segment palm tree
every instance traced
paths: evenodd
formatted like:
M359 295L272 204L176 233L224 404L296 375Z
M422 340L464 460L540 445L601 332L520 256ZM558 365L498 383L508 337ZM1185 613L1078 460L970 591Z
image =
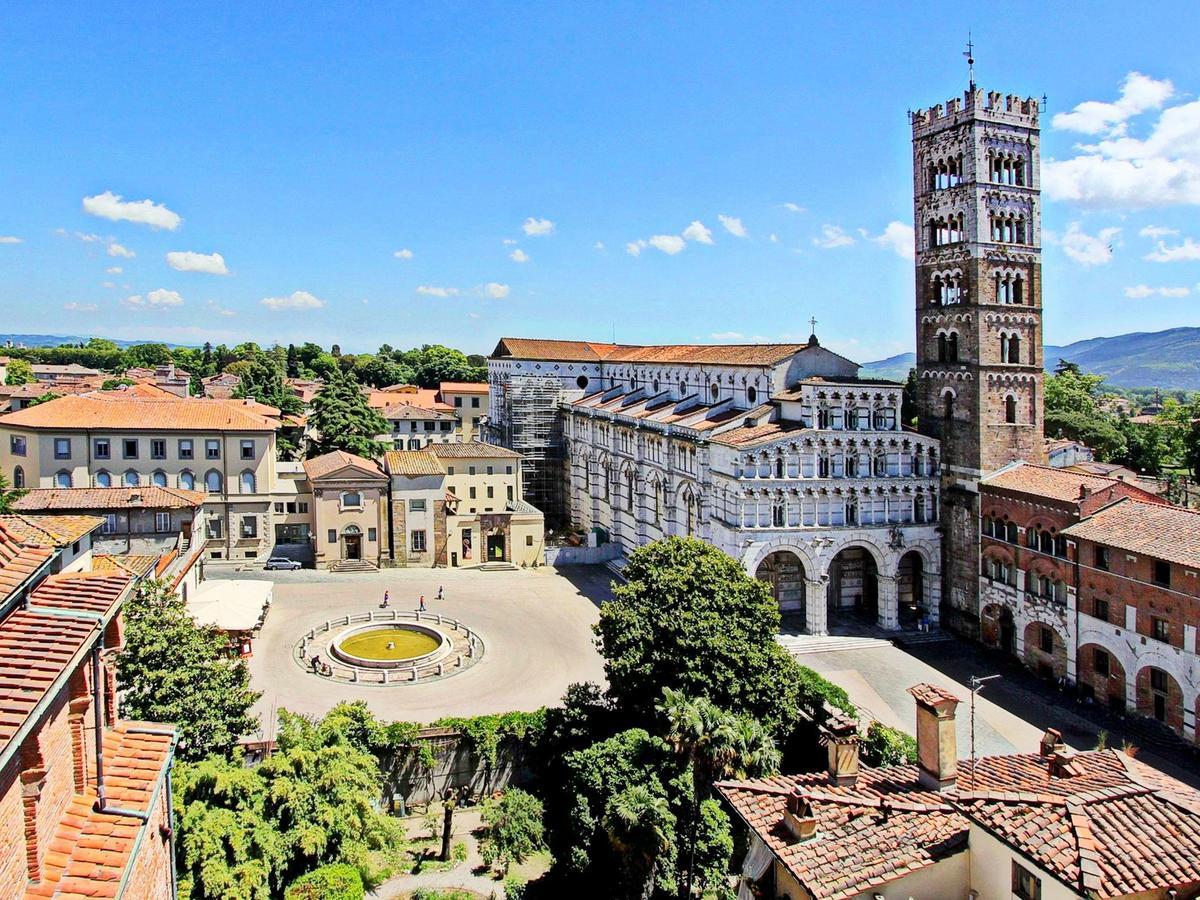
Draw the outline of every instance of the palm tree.
M688 859L686 879L680 879L680 898L692 896L697 836L701 803L711 796L713 782L719 779L733 777L757 777L778 771L780 754L769 734L757 720L725 711L706 698L690 699L681 692L667 687L663 689L664 700L658 709L668 720L667 739L677 753L685 759L692 775L693 797L688 835Z
M630 785L611 799L602 820L602 825L613 848L623 860L622 873L627 881L630 897L646 900L653 894L655 880L654 873L660 856L670 848L674 819L666 798L643 784Z

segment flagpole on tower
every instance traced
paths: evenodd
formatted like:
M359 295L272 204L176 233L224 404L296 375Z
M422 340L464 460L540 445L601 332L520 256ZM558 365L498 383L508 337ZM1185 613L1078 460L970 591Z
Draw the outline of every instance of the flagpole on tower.
M968 33L968 41L963 56L967 58L969 79L969 90L974 93L976 86L974 76L974 71L973 42L970 30Z

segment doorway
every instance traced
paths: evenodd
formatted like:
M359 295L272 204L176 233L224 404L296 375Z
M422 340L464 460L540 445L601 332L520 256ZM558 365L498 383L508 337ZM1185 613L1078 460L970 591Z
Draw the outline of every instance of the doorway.
M506 543L504 534L487 535L487 559L490 561L504 561L506 557L505 555Z
M348 526L343 535L344 549L343 558L347 560L362 560L362 535L360 530L355 526Z

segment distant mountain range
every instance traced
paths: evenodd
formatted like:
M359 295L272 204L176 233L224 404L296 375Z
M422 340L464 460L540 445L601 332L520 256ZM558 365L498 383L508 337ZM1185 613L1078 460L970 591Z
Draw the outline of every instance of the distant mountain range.
M15 345L22 345L26 347L54 347L65 344L75 344L84 343L89 340L90 336L68 335L26 334L0 334L0 353L4 344L10 341ZM160 343L168 347L190 346L159 341L151 342L143 340L121 340L113 338L107 338L117 345L123 348L146 343Z
M1062 346L1048 345L1044 346L1044 362L1048 371L1052 371L1061 359L1078 364L1084 372L1104 375L1112 386L1127 388L1155 387L1166 389L1200 390L1200 327L1181 327L1153 333L1135 333L1089 339ZM864 364L860 373L865 377L882 378L903 381L916 359L911 352Z

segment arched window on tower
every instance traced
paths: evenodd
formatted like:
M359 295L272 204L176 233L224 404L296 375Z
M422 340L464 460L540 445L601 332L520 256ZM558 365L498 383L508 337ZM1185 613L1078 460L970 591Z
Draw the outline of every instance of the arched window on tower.
M1014 364L1020 364L1020 337L1014 334L1010 336L1008 343L1008 355L1007 362Z
M947 349L948 361L953 363L959 361L959 355L958 332L949 332Z
M937 337L937 358L938 362L944 362L948 361L948 342L946 333L939 333Z
M943 396L943 418L950 421L954 416L954 394L948 391Z
M942 305L945 301L945 289L941 275L935 275L932 282L931 305Z
M1016 397L1010 394L1005 399L1005 422L1008 424L1015 424L1017 420L1016 417Z
M1011 302L1016 305L1021 305L1023 302L1023 278L1019 275L1013 275L1010 288L1011 296Z

